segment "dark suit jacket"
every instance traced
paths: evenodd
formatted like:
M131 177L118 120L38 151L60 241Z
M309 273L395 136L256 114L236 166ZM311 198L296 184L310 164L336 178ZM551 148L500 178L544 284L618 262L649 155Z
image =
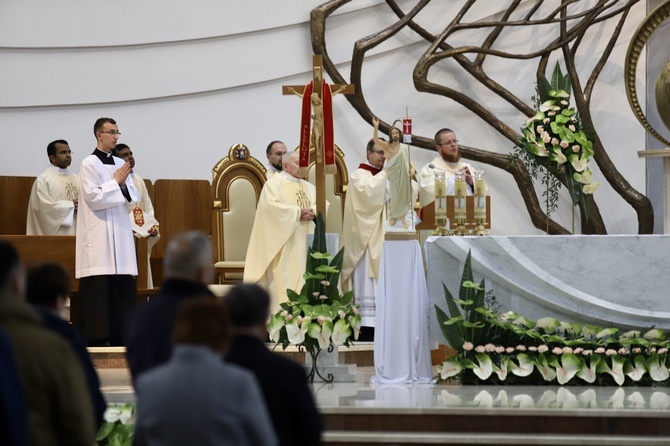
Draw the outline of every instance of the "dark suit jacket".
M278 354L271 352L261 340L253 336L239 335L234 337L228 353L225 359L230 363L239 365L253 371L260 385L276 431L282 446L295 445L319 445L322 428L322 423L320 415L317 411L311 391L307 383L306 373L302 366L295 362Z
M74 327L47 308L36 306L35 307L42 317L45 326L65 338L72 347L80 360L83 368L86 374L87 383L90 391L95 413L95 421L98 428L102 425L104 415L107 405L100 389L100 381L84 343L79 336Z
M138 375L147 370L168 361L172 351L172 333L179 307L184 300L205 295L213 296L205 284L178 279L167 279L156 296L152 297L149 302L139 303L131 313L126 326L124 340L128 362L133 381L137 379Z

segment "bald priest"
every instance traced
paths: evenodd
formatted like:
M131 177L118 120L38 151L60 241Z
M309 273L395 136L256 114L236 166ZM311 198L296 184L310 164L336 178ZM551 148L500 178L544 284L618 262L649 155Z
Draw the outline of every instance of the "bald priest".
M316 188L312 185L299 177L299 152L289 152L282 157L282 172L277 173L267 180L260 195L245 262L244 283L257 283L266 288L272 296L271 311L278 311L280 303L287 301L286 288L299 292L304 282L303 275L305 271L307 246L307 234L314 232L316 213Z

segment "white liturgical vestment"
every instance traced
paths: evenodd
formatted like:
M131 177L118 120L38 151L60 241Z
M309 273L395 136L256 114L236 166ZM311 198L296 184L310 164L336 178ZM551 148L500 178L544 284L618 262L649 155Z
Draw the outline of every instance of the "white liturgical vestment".
M344 254L341 275L341 287L343 291L353 290L355 301L360 307L363 326L374 326L376 287L384 239L386 215L385 210L387 174L367 164L362 164L351 175L346 198L343 222L343 229L340 246L344 249ZM379 172L374 175L372 170Z
M450 163L444 160L438 154L432 162L422 168L419 176L420 188L420 206L422 207L434 201L435 201L435 195L434 184L435 182L434 171L438 169L445 171L445 179L448 181L457 172L467 166L473 176L473 178L476 171L471 164L463 162L454 163ZM471 191L469 187L466 188L468 195L472 195L472 191ZM448 195L453 195L453 188L451 193L447 192ZM435 167L431 169L430 164L433 164Z
M284 172L273 175L267 180L260 195L245 262L244 283L259 283L267 287L272 297L272 312L277 311L280 303L287 300L286 288L299 292L304 282L303 275L305 271L307 246L306 235L313 232L315 226L313 221L300 221L301 208L312 208L316 213L316 188L306 181L292 177Z
M75 235L75 210L73 200L78 198L78 177L66 169L62 169L50 164L36 179L32 188L28 207L26 231L26 235Z
M103 164L96 155L90 155L83 160L79 176L79 205L77 215L76 258L76 267L75 276L78 278L90 276L124 274L137 275L137 266L134 240L127 208L128 202L112 174L126 162L120 158L112 157L115 164ZM130 175L125 182L132 203L140 202L141 197Z

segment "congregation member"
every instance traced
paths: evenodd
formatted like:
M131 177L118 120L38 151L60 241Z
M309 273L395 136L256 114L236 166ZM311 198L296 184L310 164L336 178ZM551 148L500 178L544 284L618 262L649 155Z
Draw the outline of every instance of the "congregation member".
M434 185L435 181L434 173L436 169L443 170L448 184L447 195L453 195L453 178L457 172L464 172L466 181L469 186L467 189L467 194L472 196L474 186L473 177L476 171L472 165L461 161L461 152L455 132L447 128L443 128L436 133L435 138L436 149L438 154L432 162L422 168L419 178L420 188L420 206L422 207L434 201L435 197Z
M266 174L267 180L276 173L282 171L282 158L287 153L287 149L284 143L280 141L276 140L269 143L266 149L266 154L268 161Z
M27 275L27 284L26 299L38 311L46 327L64 338L70 345L77 355L86 374L86 378L95 412L95 420L98 428L102 425L104 413L107 405L100 389L100 381L85 345L72 325L62 317L71 289L70 279L67 272L63 267L56 263L44 263L30 268Z
M272 176L265 184L260 194L247 252L244 279L244 283L259 283L269 290L272 297L272 312L279 308L279 304L287 300L286 289L300 290L304 282L303 275L306 263L307 242L306 238L308 233L313 233L316 214L316 188L312 185L299 177L299 152L289 152L282 157L282 172Z
M124 338L128 363L133 381L145 371L164 363L168 360L172 352L171 336L180 304L197 296L208 295L213 296L207 287L214 279L213 252L209 236L199 231L191 231L177 235L170 240L166 249L163 268L164 280L160 291L147 302L139 303L131 313L126 328Z
M312 394L308 385L304 368L296 362L270 351L263 341L267 338L267 325L270 309L270 297L266 290L255 284L241 284L234 287L225 295L224 302L230 317L233 335L231 345L225 357L226 362L238 365L253 372L258 382L281 446L319 446L322 429L321 417L316 408Z
M137 399L137 415L134 437L134 446L148 445L249 446L271 446L277 444L277 439L257 381L251 372L233 364L227 363L221 358L230 341L229 322L224 306L214 299L204 297L185 301L180 307L173 332L174 349L169 361L141 375L135 383Z
M75 275L79 280L79 316L78 325L84 339L90 346L121 345L124 322L129 310L136 300L136 286L133 276L137 275L135 246L126 204L139 202L141 197L130 175L131 165L111 154L120 135L116 121L110 118L99 118L94 125L94 132L97 142L94 152L82 161L79 176L79 204L76 235Z
M78 206L78 177L69 171L72 160L72 153L67 141L60 139L47 144L47 153L50 164L36 179L33 184L29 200L27 216L26 235L75 235L77 206Z
M84 372L80 362L68 342L45 327L38 313L25 302L26 277L16 249L0 239L0 327L8 337L14 353L14 359L21 385L20 390L27 410L28 444L37 446L68 445L90 446L94 442L95 434L94 411ZM0 377L3 381L7 378L3 372ZM20 411L20 405L13 408Z
M345 204L342 235L339 246L345 249L340 277L342 291L353 291L356 302L359 306L364 331L372 331L364 327L375 327L375 303L381 258L382 246L384 241L386 217L385 206L388 197L387 172L383 168L385 160L385 152L373 139L368 142L366 150L367 162L361 164L351 173Z
M159 227L159 223L156 219L153 205L144 180L135 170L135 160L134 155L131 149L127 144L120 143L115 146L112 154L131 164L131 171L130 175L142 198L140 202L135 204L127 204L128 212L135 237L142 238L148 238L147 263L147 288L153 289L153 280L150 259L152 249L160 238Z

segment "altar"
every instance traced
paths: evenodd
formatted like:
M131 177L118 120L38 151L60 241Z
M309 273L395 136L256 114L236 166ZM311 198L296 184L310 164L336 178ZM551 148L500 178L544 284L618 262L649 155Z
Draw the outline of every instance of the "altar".
M588 323L606 327L636 328L653 327L670 331L670 273L670 237L664 235L572 236L548 236L430 237L425 244L428 290L432 308L436 305L446 310L443 282L455 297L458 293L463 267L468 251L472 253L472 266L474 281L478 284L484 277L487 292L492 290L501 312L512 310L524 316L534 319L550 316L562 321ZM433 309L431 313L431 338L445 344Z

